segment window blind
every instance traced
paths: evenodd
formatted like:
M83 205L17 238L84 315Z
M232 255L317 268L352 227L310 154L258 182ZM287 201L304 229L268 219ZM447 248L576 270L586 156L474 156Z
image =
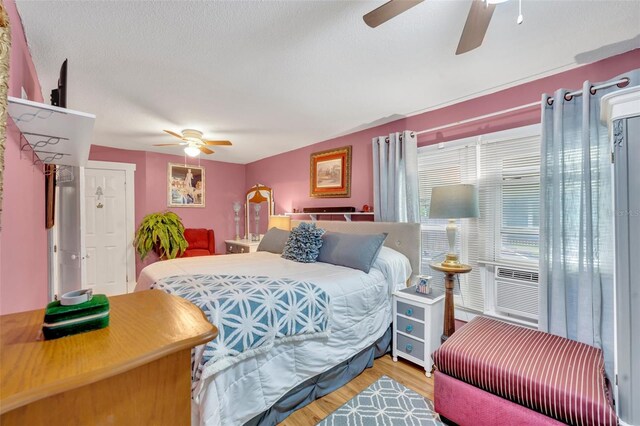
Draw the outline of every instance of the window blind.
M418 158L422 245L422 271L433 276L433 286L440 289L444 288L444 278L442 273L430 269L429 264L442 261L448 249L445 227L447 220L428 219L432 187L452 184L467 183L476 185L479 191L480 217L476 219L463 219L457 221L459 228L456 250L462 262L469 264L473 267L472 273L459 275L460 288L455 297L456 306L484 313L485 293L483 274L481 266L488 262L501 262L525 265L529 268L537 268L539 239L540 203L540 135L532 130L517 130L499 139L496 134L420 148Z
M538 261L539 228L540 218L540 140L538 136L484 143L480 147L480 168L479 191L480 217L478 221L479 241L479 255L481 260L497 262L502 261L535 265Z
M454 147L442 148L431 146L420 148L418 157L420 208L421 215L422 259L422 271L433 276L432 284L434 288L444 289L444 273L430 269L429 264L436 262L441 262L448 250L448 242L445 228L447 223L446 219L428 219L432 187L462 183L477 184L477 148L474 144ZM476 219L462 219L457 221L459 229L455 248L460 257L461 262L469 264L473 267L472 273L457 275L460 279L460 287L455 296L455 305L472 310L482 312L484 305L484 291L477 262L478 258L478 228Z

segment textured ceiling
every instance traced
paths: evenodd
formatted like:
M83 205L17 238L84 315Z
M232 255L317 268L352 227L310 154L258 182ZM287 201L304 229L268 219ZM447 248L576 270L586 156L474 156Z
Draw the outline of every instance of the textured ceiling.
M154 148L151 144L173 142L173 138L160 132L165 128L176 131L190 127L201 129L206 137L232 139L234 147L217 147L215 155L206 158L246 163L419 111L576 66L585 57L589 62L638 47L640 1L575 1L523 0L524 24L517 26L518 3L514 0L497 6L482 48L458 57L454 53L471 1L428 0L376 29L368 28L361 16L385 1L256 1L197 2L17 1L46 100L64 58L69 58L69 108L97 114L94 144L180 154L180 148Z

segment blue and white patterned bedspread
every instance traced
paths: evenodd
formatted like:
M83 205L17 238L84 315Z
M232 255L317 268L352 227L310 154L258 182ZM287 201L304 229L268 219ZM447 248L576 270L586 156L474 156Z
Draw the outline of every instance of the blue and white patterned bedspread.
M193 365L194 386L200 381L243 359L268 350L273 346L276 340L303 340L328 336L330 320L329 296L315 284L288 279L254 276L222 275L183 275L164 278L153 284L151 288L159 289L190 301L202 309L208 320L218 328L219 333L217 338L194 350Z

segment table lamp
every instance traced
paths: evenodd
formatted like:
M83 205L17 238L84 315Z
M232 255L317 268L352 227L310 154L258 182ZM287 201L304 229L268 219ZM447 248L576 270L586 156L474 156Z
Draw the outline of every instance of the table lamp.
M269 215L268 229L275 228L273 227L280 229L288 231L290 230L291 222L291 217L284 215Z
M449 222L446 229L449 246L449 251L446 256L446 258L442 263L443 266L454 268L460 264L458 257L454 250L457 228L456 219L465 218L479 218L478 192L474 185L468 184L457 184L436 187L432 188L429 218L436 219L448 219Z

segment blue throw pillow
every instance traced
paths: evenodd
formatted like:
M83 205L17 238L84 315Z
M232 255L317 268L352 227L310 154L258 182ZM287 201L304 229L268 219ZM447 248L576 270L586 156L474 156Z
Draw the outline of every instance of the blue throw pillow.
M257 251L265 251L270 252L276 254L282 254L285 246L290 234L290 231L279 229L274 227L274 228L269 229L262 239L258 246Z
M387 236L387 233L375 234L351 234L332 232L327 232L323 237L323 244L317 261L321 262L358 269L368 274Z
M283 258L303 263L314 263L318 257L320 248L323 242L322 237L325 231L321 228L317 228L315 223L309 223L303 222L291 231L282 255Z

